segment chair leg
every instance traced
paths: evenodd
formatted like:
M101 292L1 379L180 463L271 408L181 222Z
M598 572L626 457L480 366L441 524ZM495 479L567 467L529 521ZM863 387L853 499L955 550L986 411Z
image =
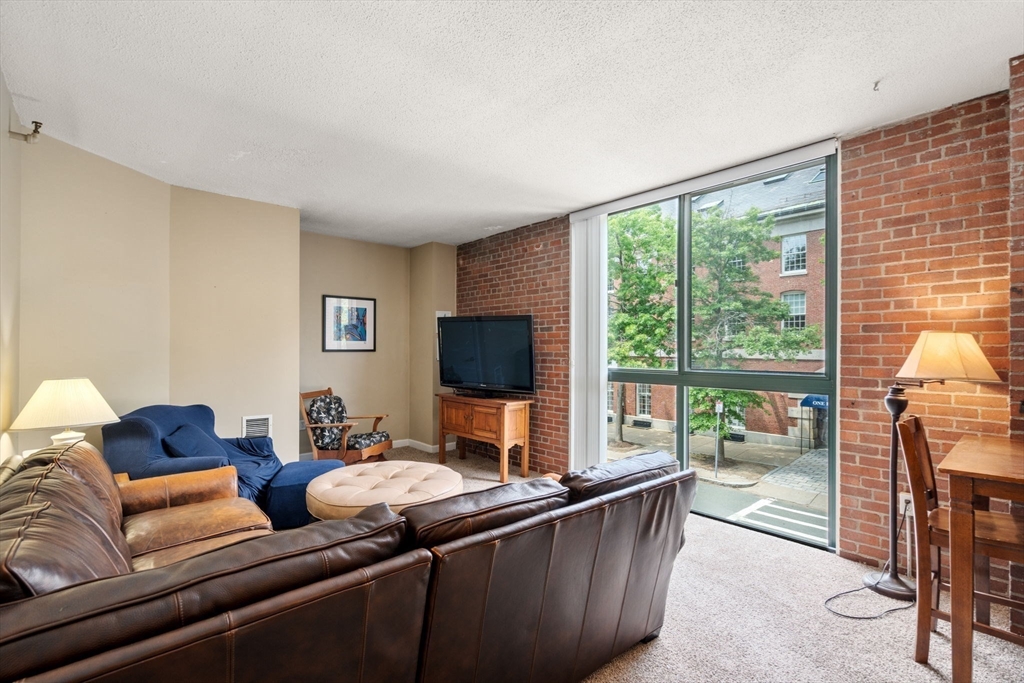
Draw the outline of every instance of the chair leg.
M987 593L990 593L990 558L984 555L974 554L974 563L975 590ZM990 625L990 602L982 598L975 598L976 612L976 620L980 623Z
M938 588L938 581L936 572L938 565L937 547L929 545L926 538L918 542L917 555L917 569L918 579L916 583L917 597L917 624L915 642L915 661L919 663L927 663L930 645L930 633L934 626L934 620L932 616L932 595Z
M933 546L931 555L933 562L933 576L931 584L931 589L930 604L932 610L939 610L941 576L942 572L941 555L942 557L941 548L937 546ZM930 631L937 631L938 622L938 618L933 616L931 619Z

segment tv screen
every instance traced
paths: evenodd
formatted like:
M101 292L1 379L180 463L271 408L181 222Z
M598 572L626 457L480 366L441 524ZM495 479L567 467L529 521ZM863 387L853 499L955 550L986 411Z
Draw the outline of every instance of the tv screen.
M438 318L438 331L440 384L447 387L513 393L535 393L534 354L532 335L532 315L515 316L483 316Z

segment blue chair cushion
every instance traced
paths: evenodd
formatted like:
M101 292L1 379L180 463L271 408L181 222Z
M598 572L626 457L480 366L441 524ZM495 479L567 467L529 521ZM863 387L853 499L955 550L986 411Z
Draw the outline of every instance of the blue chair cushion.
M298 527L307 524L310 520L305 500L305 493L308 483L316 477L345 465L340 460L319 460L287 463L283 467L270 482L267 497L266 510L275 530L279 530Z
M163 439L163 444L170 455L183 458L194 457L223 457L227 455L225 449L196 425L190 424L180 425L172 434Z

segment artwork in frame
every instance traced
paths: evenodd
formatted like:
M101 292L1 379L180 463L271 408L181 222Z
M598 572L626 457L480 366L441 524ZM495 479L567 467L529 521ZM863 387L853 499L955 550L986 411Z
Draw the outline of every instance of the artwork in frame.
M376 351L376 299L323 295L323 351Z

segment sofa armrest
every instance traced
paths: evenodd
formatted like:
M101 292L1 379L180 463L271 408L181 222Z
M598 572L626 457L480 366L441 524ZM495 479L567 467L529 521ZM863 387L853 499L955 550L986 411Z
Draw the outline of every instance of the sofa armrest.
M118 483L124 517L156 509L166 508L222 498L234 498L238 495L237 472L236 467L229 466L214 469L163 476Z

